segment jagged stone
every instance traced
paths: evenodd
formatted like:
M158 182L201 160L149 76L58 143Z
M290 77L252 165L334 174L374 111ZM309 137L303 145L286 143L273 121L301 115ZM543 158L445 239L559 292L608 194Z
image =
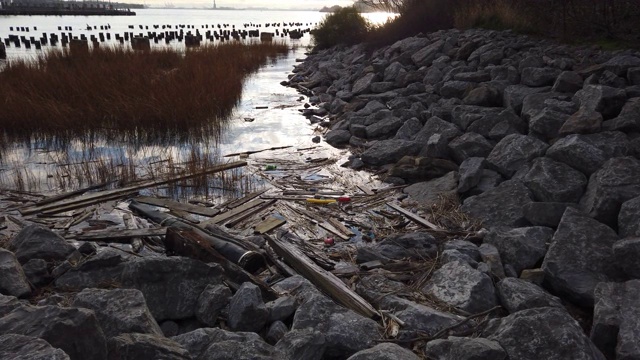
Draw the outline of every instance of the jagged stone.
M497 279L501 279L505 278L505 275L503 265L499 251L495 246L487 243L483 243L479 248L482 260L485 263L489 266L491 275Z
M613 245L613 251L617 266L628 276L635 279L640 279L640 265L637 260L640 253L640 238L636 237L620 240Z
M176 342L158 335L133 333L129 333L119 335L110 339L108 345L109 355L108 360L125 360L148 359L185 360L191 359L187 350L183 348Z
M31 294L31 288L27 278L22 268L15 255L10 251L0 248L0 293L6 295L21 297L25 297Z
M640 97L635 97L628 100L623 107L619 115L615 118L607 121L602 124L604 130L611 130L629 132L640 131L640 115Z
M419 119L415 117L413 117L408 120L404 122L404 123L398 130L395 135L394 139L405 140L413 140L423 127L423 126Z
M544 291L542 288L531 282L515 278L506 278L497 283L496 288L501 304L511 313L515 313L519 311L533 308L548 307L553 307L564 308L560 299Z
M532 202L523 206L524 215L527 221L536 226L542 226L556 228L558 225L567 207L577 208L577 205L572 203L537 202Z
M43 227L36 225L28 225L21 230L9 243L8 250L12 251L20 263L23 264L32 259L42 259L46 261L61 261L66 259L76 248L65 241L62 237Z
M349 139L351 138L351 133L347 130L332 130L327 132L325 136L325 141L329 144L335 147L341 146L349 143Z
M283 360L296 360L301 359L316 360L320 360L323 358L326 348L325 336L320 332L309 329L305 329L303 330L294 330L287 333L284 336L274 347Z
M419 360L418 356L409 350L401 347L399 345L390 343L381 343L369 349L360 351L349 357L347 360Z
M442 119L436 116L432 116L434 117L429 118L425 124L415 137L415 141L425 143L434 135L438 134L443 137L449 141L463 134L458 127L453 124Z
M561 136L565 136L571 134L585 134L594 133L600 131L602 127L603 118L601 114L597 112L588 110L585 107L581 108L567 119L559 130L558 134Z
M593 290L599 282L614 281L621 278L621 272L616 268L612 246L618 239L617 234L610 228L603 224L572 208L568 208L563 216L542 264L542 268L545 272L545 280L552 291L577 304L587 307L594 306Z
M394 137L397 131L401 128L404 123L400 118L394 117L392 116L376 122L366 127L366 136L368 139L387 138ZM329 142L328 139L327 137L327 142Z
M431 278L422 290L426 294L431 296L450 305L471 313L481 312L489 309L497 305L497 299L494 286L490 277L474 269L466 263L454 261L443 265L440 269L436 270Z
M485 226L508 226L513 227L525 224L523 209L522 209L525 204L532 202L531 193L525 185L518 181L511 180L503 182L493 189L486 191L481 194L467 198L462 205L461 210L470 215L482 221Z
M142 333L163 336L162 331L151 314L146 304L143 294L139 290L133 289L112 289L108 290L98 289L86 289L76 295L73 302L73 306L93 310L104 333L107 339L125 333Z
M481 135L476 133L467 132L449 142L449 148L454 159L460 163L466 159L472 157L487 157L493 148L492 144L485 138Z
M577 203L581 197L587 184L587 177L582 173L561 162L557 162L547 157L542 157L534 160L532 166L523 179L524 184L531 190L536 200L543 202L572 202Z
M588 142L583 136L577 135L570 135L555 142L546 152L546 156L563 163L583 172L587 176L598 170L603 165L606 160L606 154L600 149Z
M442 49L445 43L441 39L433 43L428 45L414 53L411 57L411 59L415 65L419 67L424 66L429 66L435 60L436 56Z
M548 87L540 87L534 88L522 85L511 85L506 87L503 93L503 102L504 106L512 109L517 113L515 114L520 114L522 109L524 100L528 95L533 94L542 93L546 93L551 89Z
M21 266L29 282L35 286L40 286L48 283L51 281L51 277L48 268L47 262L42 259L31 259Z
M618 216L622 203L635 197L640 196L640 160L632 157L619 157L608 160L603 167L591 176L586 192L580 202L580 206L582 210L603 223L615 228L617 228Z
M619 89L602 85L585 85L582 90L579 90L574 96L573 100L580 106L592 111L596 111L602 114L604 119L610 119L615 117L619 114L627 99L627 97L624 89Z
M513 134L505 137L496 145L486 159L487 164L505 176L510 177L524 165L535 158L543 155L549 146L545 143L529 136Z
M216 324L218 317L222 311L229 303L232 296L231 290L225 284L218 284L214 285L208 285L199 296L195 313L196 318L205 325L212 326Z
M40 338L46 341L54 347L63 350L72 360L91 359L102 360L107 359L107 346L104 334L93 311L87 309L52 306L20 306L0 318L0 335L13 334L26 335Z
M447 339L439 339L428 342L425 348L425 352L430 359L439 360L507 360L507 354L498 342L482 338L466 338L449 336Z
M546 245L553 235L553 230L545 227L524 227L515 229L505 228L495 228L488 233L485 237L484 242L495 246L500 253L503 263L511 265L518 274L525 269L534 267L545 255L547 250Z
M471 157L466 159L460 164L459 173L459 178L457 191L460 193L463 193L471 189L477 185L480 181L483 175L484 165L485 159L481 157Z
M640 66L640 58L636 56L628 55L619 55L612 58L603 64L603 67L619 76L624 76L629 69Z
M585 359L604 360L604 356L600 352L583 332L579 325L565 310L553 307L555 308L537 308L520 311L503 318L490 320L487 326L482 332L481 336L498 342L507 353L509 359L530 360L546 359L550 360ZM522 341L526 338L531 341Z
M480 250L477 245L474 244L469 241L464 240L460 239L454 239L446 242L443 246L443 250L455 250L461 253L466 255L470 258L477 262L481 261L481 255Z
M577 73L572 71L562 71L557 78L551 90L551 91L555 92L566 93L574 93L581 89L583 85L583 80L581 76Z
M417 155L420 150L419 144L417 142L404 140L392 140L377 141L361 155L361 160L368 165L378 166L397 162L399 160L404 156L408 155L410 156Z
M69 356L64 351L53 347L46 341L35 337L12 334L0 336L0 359L25 360L70 360Z
M434 258L437 256L438 246L437 240L430 234L421 232L415 232L402 235L389 237L379 242L377 248L382 257L387 259L400 260L406 258L411 258L416 260Z
M531 67L527 67L521 70L521 83L526 86L537 87L548 86L553 85L560 74L561 70L553 68Z
M377 77L375 73L367 73L359 79L354 83L351 90L352 94L357 95L364 93L370 92L371 84L375 81Z
M241 286L231 299L229 306L228 323L230 328L236 331L246 331L259 332L265 325L268 319L269 313L264 303L259 289L256 285L247 282Z
M458 186L458 172L452 171L441 177L427 181L413 184L403 189L403 192L409 195L412 199L419 202L423 206L429 206L438 202L441 196L449 197L454 195Z
M269 344L274 345L281 339L282 339L288 331L288 327L281 321L274 321L269 327L265 336L265 339Z
M638 222L638 214L640 214L640 197L636 197L622 203L618 217L618 232L621 238L632 237L640 237L640 222Z
M288 296L282 296L275 300L265 304L269 312L268 322L281 321L285 321L294 314L297 308L297 303L294 297Z
M546 108L530 118L529 125L530 134L538 135L545 139L552 139L558 137L560 130L566 122L570 118L567 114L553 110L549 108Z
M462 81L446 81L440 89L440 95L444 98L456 98L460 99L465 97L468 93L476 87L476 84L472 82Z
M487 86L483 85L470 91L463 100L463 103L467 105L473 105L490 107L502 105L502 95L498 89L492 86Z

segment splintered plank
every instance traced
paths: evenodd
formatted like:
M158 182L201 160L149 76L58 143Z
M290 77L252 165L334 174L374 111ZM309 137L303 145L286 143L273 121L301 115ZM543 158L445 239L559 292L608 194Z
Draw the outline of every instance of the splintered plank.
M266 218L266 219L255 226L254 231L255 234L264 234L286 223L286 220L274 216L270 216Z
M352 231L335 218L329 218L328 222L332 225L338 230L342 233L350 237L355 235Z
M287 241L267 236L268 243L274 250L280 256L299 273L339 303L348 308L364 316L371 318L376 318L379 316L377 312L368 302L353 291L338 278L331 273L321 268L310 259L299 249L293 244Z
M364 185L357 185L357 187L361 190L367 195L372 196L370 195L375 195L375 194L368 186Z
M260 190L262 191L257 191L249 194L241 198L230 201L219 206L217 207L220 208L225 207L229 209L232 209L240 206L256 198L268 190Z
M240 216L226 223L225 226L229 228L233 227L241 222L254 215L258 213L259 213L275 204L277 200L274 199L266 202L261 205L250 210L246 212Z
M171 210L176 210L209 217L213 217L219 214L221 210L196 205L183 203L171 200L165 199L160 199L153 197L144 196L140 196L134 199L139 202L151 205L167 208Z
M264 203L264 200L260 199L256 199L233 209L220 214L216 216L209 220L203 222L203 226L207 224L219 224L236 216L248 210L260 205Z
M112 229L86 232L69 238L81 241L105 241L110 240L116 242L119 240L125 241L128 243L130 239L139 237L156 236L165 236L167 227L163 227L161 228L129 229Z
M398 205L391 203L385 204L390 207L396 211L400 213L412 221L416 222L418 224L431 229L439 231L443 229L425 219L405 209Z
M22 209L20 211L22 215L28 215L38 213L56 213L52 210L56 208L56 212L61 212L76 209L80 207L91 205L110 200L116 199L125 195L129 195L136 192L141 189L162 185L195 177L240 167L248 165L245 161L239 161L226 164L218 165L210 168L202 172L178 176L170 179L157 180L149 181L126 187L87 194L78 197L40 206ZM65 209L60 211L59 209Z
M322 221L324 222L318 222L318 226L319 226L324 229L337 236L343 240L349 240L349 236L345 235L335 228L329 223L326 221Z

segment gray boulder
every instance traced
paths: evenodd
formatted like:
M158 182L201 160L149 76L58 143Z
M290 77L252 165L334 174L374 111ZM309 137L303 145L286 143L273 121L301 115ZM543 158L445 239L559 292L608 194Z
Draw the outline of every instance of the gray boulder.
M269 344L274 345L281 339L282 339L289 329L288 329L287 325L282 322L278 320L272 323L271 324L266 332L265 339Z
M483 243L479 248L479 249L481 255L482 261L488 265L492 276L497 279L501 279L505 278L505 275L503 265L499 251L495 246L487 243Z
M461 210L466 213L482 221L484 225L488 227L499 226L507 226L514 227L523 225L525 222L523 208L526 204L532 202L532 196L530 191L525 185L518 181L511 180L503 182L495 188L486 191L481 194L467 198L462 205Z
M467 338L450 336L446 339L439 339L428 342L425 348L425 353L430 359L437 360L507 360L507 354L498 342L482 338Z
M449 141L463 134L458 127L453 124L442 119L436 116L432 116L434 117L429 118L425 124L420 131L416 134L415 140L422 143L426 143L432 136L438 134L440 135Z
M259 332L265 325L269 317L269 313L262 299L260 289L253 283L245 282L238 290L231 299L229 307L228 322L230 328L235 331L242 331Z
M17 308L21 307L22 306L22 302L15 297L13 296L7 296L0 294L0 318L11 312Z
M369 349L360 351L346 359L349 360L419 360L419 357L409 350L401 347L399 345L390 343L381 343Z
M20 264L13 253L10 251L0 248L0 294L21 297L25 297L31 294L31 288L27 278Z
M76 295L73 302L73 306L93 310L104 333L107 339L125 333L140 333L163 336L161 329L151 314L146 304L143 294L139 290L133 289L112 289L108 290L100 289L85 289Z
M439 202L442 195L446 197L455 195L458 184L458 172L452 171L443 176L442 177L427 181L413 184L403 189L403 192L407 194L414 200L420 203L421 206L429 206Z
M503 93L503 102L504 106L512 109L517 113L515 114L520 114L522 109L524 100L528 95L540 93L546 93L551 89L548 87L540 87L534 88L522 85L511 85L506 87Z
M627 99L625 90L601 85L585 85L582 90L579 90L574 96L573 101L581 107L585 107L587 110L596 111L602 114L605 119L610 119L615 117L619 114Z
M411 59L415 65L419 67L424 66L429 66L435 59L437 54L440 53L445 43L441 40L439 40L434 42L415 52L411 57Z
M52 280L49 272L47 262L42 259L31 259L22 265L23 271L29 282L35 286L40 286L44 285L48 283Z
M490 320L487 326L482 332L481 336L498 342L507 353L509 359L530 360L546 359L550 360L585 359L604 360L604 356L595 346L583 332L579 325L565 310L553 307L555 308L537 308L520 311L503 318ZM531 341L522 341L526 338Z
M460 239L454 239L446 242L442 245L443 250L455 250L467 256L475 261L481 261L481 253L479 247L473 243L469 241Z
M537 202L532 202L523 206L524 216L528 222L535 226L542 226L556 228L558 225L567 207L577 208L577 204L569 203L538 202Z
M35 337L12 334L0 336L0 359L25 360L70 360L69 356L64 351L53 347L46 341Z
M548 307L553 307L564 308L560 299L544 291L542 288L531 282L515 278L505 278L496 284L497 293L501 303L510 313L515 313L519 311L533 308Z
M636 85L634 86L640 85L640 67L633 67L635 68L630 68L627 73L627 78L631 86L632 85Z
M546 156L553 159L566 164L582 172L587 176L598 170L604 163L607 159L605 152L592 144L584 137L580 135L570 135L555 142L546 152Z
M478 185L483 175L484 165L485 159L481 157L471 157L466 159L460 164L459 173L459 178L457 191L460 193L463 193L469 190Z
M614 130L628 132L636 132L640 131L640 117L637 115L640 114L640 97L635 97L628 100L623 107L620 113L616 118L609 120L602 124L605 130Z
M188 351L192 359L209 359L203 355L212 344L223 343L223 346L235 345L241 349L245 349L249 354L251 350L264 350L269 354L273 352L272 347L263 341L258 334L250 332L232 332L217 328L202 328L170 338Z
M640 214L640 197L636 197L624 202L621 206L620 211L618 217L618 233L621 238L632 237L640 237L640 222L638 222L638 214Z
M297 308L297 303L295 298L291 296L282 296L275 300L265 304L269 313L268 322L281 321L285 321L294 314Z
M566 120L558 132L559 136L564 136L572 134L586 134L599 132L602 128L603 116L599 113L582 107L575 113Z
M630 55L619 55L612 58L603 64L603 67L619 76L624 76L630 68L640 67L640 58L636 56Z
M419 144L413 141L401 140L385 140L376 142L361 155L361 160L366 164L374 166L379 166L396 162L406 155L412 156L418 154L420 150Z
M473 105L490 107L502 105L502 94L496 87L483 85L470 91L463 99L463 103L467 105Z
M454 98L458 99L465 98L467 94L477 86L474 82L460 81L446 81L440 88L440 94L444 99Z
M505 137L496 145L486 159L487 164L505 176L510 177L518 170L534 158L542 156L548 148L547 144L532 137L523 135L513 134Z
M612 246L616 264L629 278L640 279L640 264L637 259L640 254L640 238L634 237L636 238L629 238L618 241Z
M25 263L31 259L43 259L47 261L61 261L66 259L76 248L70 244L62 237L43 227L36 225L28 225L21 230L9 243L8 249L13 252L20 263Z
M486 157L491 151L493 147L489 141L481 135L473 132L467 132L456 138L451 141L448 146L453 157L459 164L466 159L472 157Z
M348 144L351 137L351 133L347 130L331 130L325 134L325 141L329 144L335 147L342 146Z
M404 122L399 118L392 116L383 119L372 124L366 127L366 134L368 139L387 138L394 137L396 133L402 126Z
M81 308L66 308L54 306L22 306L15 309L0 319L0 335L12 334L25 335L41 338L55 348L63 350L72 360L93 359L101 360L107 358L107 346L104 334L93 311Z
M521 83L524 85L534 87L538 87L554 85L557 79L561 72L561 70L553 68L549 68L527 67L522 70L521 75Z
M466 263L455 261L445 264L439 269L434 272L432 277L422 290L426 294L435 298L452 306L471 313L478 313L494 307L498 304L494 286L489 276L474 269Z
M608 160L603 167L591 176L589 182L586 192L580 202L580 206L583 211L603 223L615 228L617 228L618 216L622 203L635 197L640 196L640 160L632 157L619 157Z
M184 360L191 360L189 353L176 342L158 335L133 333L119 335L110 339L108 345L109 355L108 360L126 360L149 359Z
M530 134L537 135L545 139L552 139L558 137L560 130L569 118L569 115L549 108L544 108L543 110L530 117L529 122L529 126Z
M492 245L496 247L500 253L501 259L505 265L511 265L518 275L525 269L533 268L545 256L547 249L547 244L553 235L553 230L549 228L536 226L511 229L509 228L493 228L485 237L484 242Z
M387 259L400 260L406 258L418 259L433 258L437 257L438 245L437 240L430 234L423 232L416 232L395 236L391 236L384 239L377 244L377 249L382 259Z
M583 85L583 80L581 76L577 73L572 71L562 71L557 78L551 90L551 91L555 92L564 93L574 93L581 89Z
M351 92L355 95L360 95L358 94L366 93L370 91L371 85L376 79L376 73L367 73L359 79L353 84Z
M323 358L326 348L325 336L320 332L309 329L305 329L303 330L294 330L287 333L284 336L275 346L275 348L279 356L284 360L296 360L301 359L316 360L320 360Z
M231 290L225 284L218 284L214 285L208 285L198 297L197 307L195 311L196 318L205 325L211 326L215 325L221 312L229 303L232 296Z
M542 157L534 160L532 166L523 179L524 184L531 190L537 201L546 202L572 202L577 203L581 197L587 184L587 179L584 174L563 163L555 161L546 157Z
M640 307L637 300L640 296L640 280L633 280L623 283L599 283L594 292L595 302L593 320L590 337L593 342L608 358L625 359L632 359L640 357L640 329L638 319L640 315Z
M545 281L554 292L581 306L590 307L594 304L593 291L598 283L612 281L622 278L620 271L616 268L612 247L619 237L612 229L603 224L572 208L568 208L563 216L543 262L542 267L545 273Z
M406 121L404 123L398 130L394 138L401 140L413 140L415 137L421 130L423 126L418 118L413 117Z

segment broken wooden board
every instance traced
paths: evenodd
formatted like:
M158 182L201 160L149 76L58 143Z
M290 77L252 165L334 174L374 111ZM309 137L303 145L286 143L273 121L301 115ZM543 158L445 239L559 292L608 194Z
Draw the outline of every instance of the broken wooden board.
M282 146L280 147L274 147L266 149L252 151L248 151L224 155L224 157L242 156L243 155L247 156L253 154L268 151L272 151L276 150L285 149L293 147L294 146Z
M355 235L352 231L335 218L329 218L328 222L338 230L342 233L350 237Z
M286 223L286 219L279 218L272 215L261 222L255 226L254 231L255 234L264 234Z
M244 160L231 163L215 166L205 171L193 174L183 175L168 179L148 181L122 188L92 193L69 199L45 205L22 209L20 211L22 215L28 215L38 213L52 213L51 209L56 209L61 208L66 209L58 212L67 211L81 207L95 204L103 201L110 200L121 197L124 194L130 194L142 189L162 185L195 177L240 167L248 165Z
M368 186L364 185L357 185L357 187L361 190L367 195L372 196L370 195L375 195L375 194Z
M220 213L220 210L191 204L187 204L171 200L165 199L160 199L152 197L144 196L140 196L135 198L138 202L161 207L166 208L172 210L177 210L199 215L210 217L214 217Z
M61 206L53 206L41 211L39 215L47 216L52 215L93 205L100 203L127 197L132 196L138 194L138 190L133 190L135 191L114 194L98 199L86 199L88 200L68 204Z
M353 291L338 278L331 273L321 268L310 259L300 250L294 245L284 240L266 236L269 244L279 256L283 257L285 261L304 277L339 303L348 308L364 316L371 318L378 318L378 312L365 300Z
M256 198L268 190L260 190L262 191L257 191L249 194L241 198L232 200L222 204L221 205L216 207L217 208L224 208L233 209L242 205Z
M83 194L89 191L94 190L105 187L114 182L115 181L105 182L100 184L92 185L84 188L69 192L49 197L46 198L36 203L35 206L42 206L51 203L63 200L74 196Z
M246 212L240 216L226 223L225 226L229 228L233 227L241 222L254 215L270 207L275 204L277 200L274 199L266 202L261 205L254 208Z
M209 220L202 222L202 226L206 226L208 224L218 224L230 219L241 214L246 211L260 205L264 203L264 200L260 199L256 199L233 209L220 214Z
M187 212L180 210L176 209L172 209L167 213L174 216L184 220L192 224L198 224L201 222L191 214Z
M318 226L326 230L345 241L349 240L349 236L346 235L342 233L335 228L329 223L326 221L322 221L324 222L318 222Z
M131 238L153 236L165 236L167 227L162 227L160 228L130 229L111 229L87 232L73 236L67 237L67 239L72 239L80 241L99 241L112 240L117 243L117 240L126 240L127 244Z
M390 203L385 204L401 214L420 225L424 226L433 230L440 231L443 229L425 219L405 209L398 205Z

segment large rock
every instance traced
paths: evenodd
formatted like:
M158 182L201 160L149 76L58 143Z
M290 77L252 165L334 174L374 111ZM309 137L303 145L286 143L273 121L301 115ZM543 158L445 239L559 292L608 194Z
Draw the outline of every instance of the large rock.
M188 351L192 359L211 359L250 360L257 359L261 360L272 359L274 348L262 340L258 334L250 332L232 332L217 328L201 328L190 332L170 338Z
M45 228L37 225L28 225L21 230L9 243L8 249L14 253L20 263L25 263L31 259L43 259L47 261L63 261L76 249L60 236Z
M511 314L519 311L533 308L548 307L553 307L564 308L560 299L546 292L534 283L516 278L506 278L497 283L496 288L501 303Z
M256 285L247 282L241 286L231 299L228 314L228 321L230 328L236 331L244 331L259 332L265 325L269 316L269 313L262 299L260 290Z
M511 265L518 275L522 270L532 268L545 256L547 249L546 245L550 240L554 233L552 229L545 227L535 226L537 227L509 228L493 228L485 237L484 242L492 245L496 247L500 253L501 259L505 265Z
M444 99L454 98L458 99L460 98L464 98L469 92L475 88L476 84L472 82L462 81L446 81L440 89L440 94Z
M163 336L161 329L151 314L146 304L144 296L139 290L133 289L113 289L109 290L99 289L86 289L76 295L72 306L93 310L104 333L107 339L125 333L142 333L160 336Z
M415 141L425 143L434 135L439 134L449 141L461 135L462 133L458 127L453 124L442 119L436 116L432 116L434 117L429 118L425 124L415 137Z
M188 352L176 342L158 335L133 333L119 335L110 339L108 344L109 354L108 360L127 360L150 359L177 360L191 360Z
M485 159L481 157L471 157L466 159L460 164L459 173L459 178L457 191L460 193L464 193L479 184L483 174Z
M640 66L640 57L635 56L631 55L619 55L612 58L603 64L603 67L619 76L624 76L629 69Z
M542 156L548 148L547 144L532 137L517 134L513 134L505 137L495 146L489 155L486 160L488 165L492 167L505 176L510 177L518 170L527 163L538 157Z
M219 316L222 311L229 303L232 296L231 290L225 285L219 284L217 285L210 285L206 287L199 297L195 314L197 319L204 324L211 326L215 325Z
M503 102L504 106L512 109L517 113L515 114L520 114L522 109L524 100L528 95L540 93L546 93L551 89L548 87L540 87L534 88L522 85L510 85L505 88L503 95Z
M635 359L640 357L640 314L640 307L637 300L640 296L640 280L633 280L623 283L599 283L594 291L595 301L593 320L590 337L593 342L609 359Z
M603 223L615 228L617 228L618 216L622 203L635 197L640 196L640 160L632 157L621 157L608 160L603 167L590 177L586 192L580 202L581 209L586 213Z
M491 151L493 147L489 141L481 135L473 132L468 132L452 140L449 144L450 151L454 159L459 163L463 162L466 159L472 157L486 157Z
M409 350L401 347L399 345L390 343L381 343L369 349L360 351L346 359L349 360L419 360L418 356Z
M377 244L377 249L383 257L394 260L400 260L406 258L411 258L416 260L436 258L438 250L438 241L431 235L425 232L416 232L395 236L391 236L384 239Z
M107 359L107 343L103 332L93 311L81 308L65 308L54 306L20 306L0 319L0 335L9 334L27 335L40 338L47 341L53 347L62 349L73 360L96 359Z
M482 221L485 226L502 226L517 227L525 224L523 209L524 206L532 201L532 196L530 191L525 185L518 181L510 180L502 183L498 186L481 194L467 198L462 205L461 210L470 215Z
M419 119L414 117L406 121L398 130L395 135L395 139L404 140L413 140L415 137L421 130L423 126Z
M440 269L435 271L432 277L422 290L426 294L446 303L451 306L461 309L470 313L477 313L487 310L496 306L498 302L493 283L489 276L473 268L465 263L455 261L444 264Z
M558 137L560 130L569 118L569 115L562 112L556 111L550 108L544 108L543 110L530 117L529 124L530 134L538 136L548 140Z
M347 130L330 130L325 136L325 141L329 144L335 147L342 146L348 144L351 137L351 132Z
M638 256L640 256L640 238L636 237L620 240L614 244L613 249L616 265L628 276L635 279L640 279L640 264L638 261Z
M50 282L51 278L49 271L48 266L46 261L42 259L31 259L22 265L22 269L29 282L36 287L44 285Z
M620 211L618 217L618 233L621 238L632 237L640 237L640 223L638 220L638 214L640 214L640 196L629 200L625 202L621 205Z
M572 207L577 208L577 204L569 203L536 202L532 202L523 206L524 215L527 221L536 226L542 226L556 228L560 222L563 215L567 207Z
M436 56L442 49L445 43L441 39L433 43L428 45L421 49L415 52L411 57L411 59L415 65L419 67L424 66L429 66L435 60Z
M447 339L441 339L430 341L425 348L425 352L430 359L439 360L507 360L507 354L498 342L482 338L466 338L449 336Z
M560 74L561 70L553 68L547 68L527 67L522 70L521 77L521 83L526 86L537 87L548 86L553 85Z
M596 111L602 114L605 119L610 119L615 117L619 114L627 99L625 90L601 85L585 85L582 90L579 90L574 96L573 100L580 106L592 111Z
M369 165L378 166L396 162L406 155L413 156L418 154L420 150L420 147L418 143L412 141L402 140L385 140L383 141L379 141L375 143L362 154L361 158L364 163Z
M524 183L532 192L537 201L546 202L572 202L577 203L581 197L587 184L587 179L584 174L563 163L555 161L546 157L542 157L535 160L523 180Z
M616 268L612 247L618 239L617 234L610 228L603 224L572 208L568 208L565 213L559 225L542 265L545 275L545 280L554 293L560 294L576 304L586 307L592 307L594 302L593 291L599 282L615 281L622 278L620 271Z
M23 305L21 301L19 301L16 297L12 296L7 296L0 294L0 318L20 307Z
M376 122L366 127L366 134L368 139L385 138L395 137L397 131L402 127L403 121L399 118L392 116Z
M557 133L561 136L565 136L571 134L584 134L595 133L601 130L602 126L603 118L600 113L583 107L581 108L567 119Z
M606 153L588 141L584 136L578 135L570 135L555 142L547 151L546 156L558 161L562 162L582 172L587 176L598 170L604 163L607 159Z
M602 125L605 130L615 130L627 132L636 132L640 131L640 118L638 115L640 112L640 98L636 97L628 100L623 107L619 115L615 118L607 121Z
M583 332L579 325L565 310L553 307L555 308L537 308L520 311L503 318L490 320L487 326L482 332L482 336L498 342L507 353L509 359L530 360L546 359L550 360L585 359L604 360L604 356L595 346Z
M320 332L309 329L305 329L303 330L296 330L288 332L275 346L275 348L279 356L284 360L295 360L299 359L320 360L323 358L326 348L325 336Z
M427 207L440 201L440 197L443 196L447 197L455 195L458 184L458 172L452 171L442 177L425 182L416 183L409 186L402 191L408 195L414 200L420 203L421 206L425 206Z
M0 336L0 359L23 360L70 360L69 356L64 351L53 347L47 342L41 339L33 337L14 334L9 334Z
M0 248L0 294L9 295L19 297L23 297L27 296L32 292L27 278L20 264L13 253L7 250Z
M583 80L581 76L577 73L572 71L564 71L558 76L552 88L552 92L569 93L574 93L582 88L583 84Z
M353 84L352 91L353 95L358 95L364 93L366 93L370 91L371 85L376 79L376 74L374 73L367 73Z

